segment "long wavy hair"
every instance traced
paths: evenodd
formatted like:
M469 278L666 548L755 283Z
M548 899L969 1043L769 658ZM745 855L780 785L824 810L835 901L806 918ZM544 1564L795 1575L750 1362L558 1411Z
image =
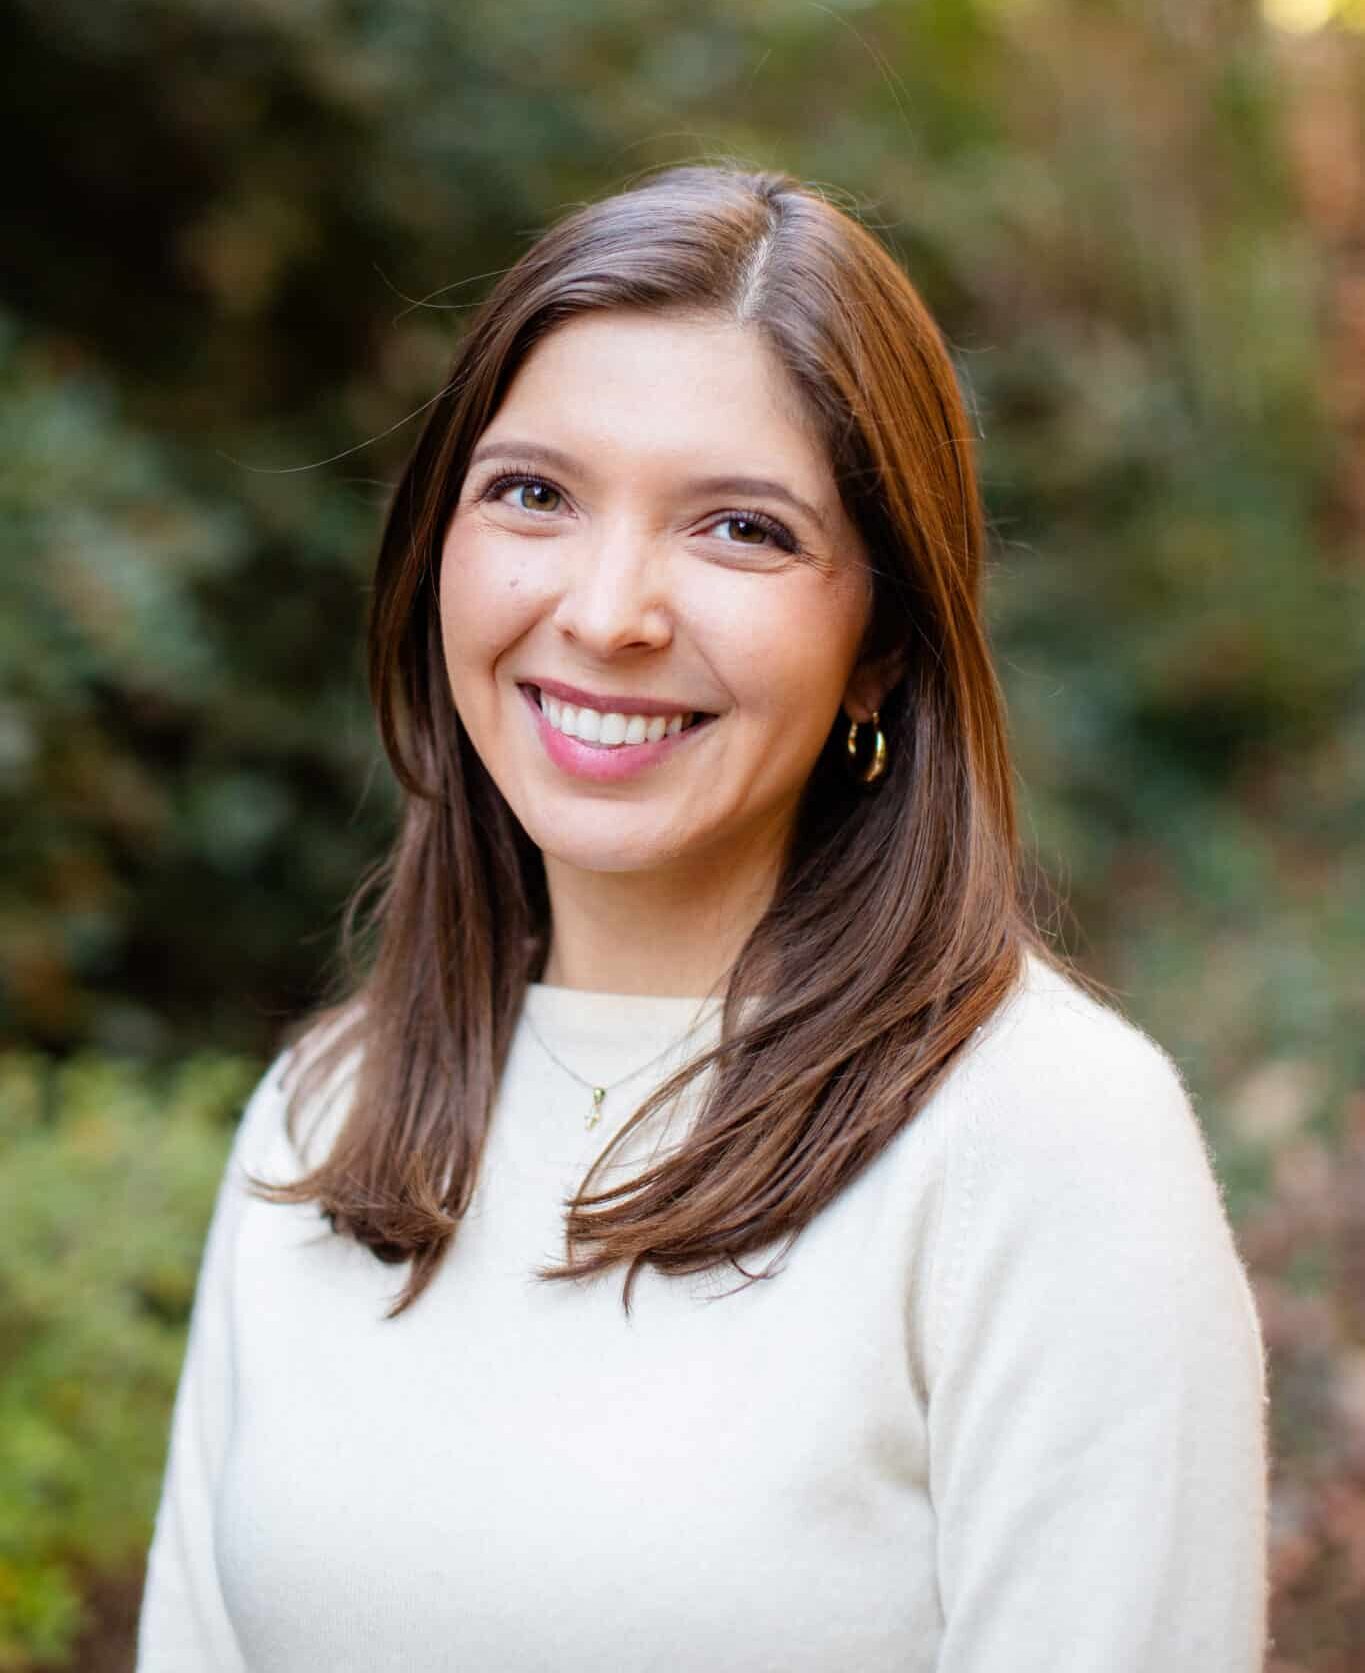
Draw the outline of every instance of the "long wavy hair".
M334 1231L411 1270L387 1318L406 1310L430 1283L470 1203L526 986L543 972L551 917L542 858L478 757L453 704L443 656L438 599L442 546L473 449L528 353L563 321L592 310L719 317L756 332L785 368L825 444L842 500L870 555L874 593L862 656L904 652L903 671L879 711L890 761L870 792L843 771L844 728L837 721L803 793L784 868L769 904L727 974L717 1040L648 1097L565 1203L565 1261L536 1271L543 1281L587 1277L623 1262L625 1312L640 1267L681 1275L728 1263L752 1283L741 1257L797 1235L913 1118L1020 978L1025 950L1070 971L1038 929L1021 876L1004 711L981 611L983 518L964 403L943 338L898 261L853 216L789 174L705 163L671 168L559 219L498 280L472 319L393 496L379 550L368 624L368 679L384 747L404 796L393 848L357 885L344 915L338 971L330 998L286 1032L290 1045L310 1036L318 1049L290 1054L289 1135L315 1085L350 1063L346 1115L320 1164L285 1185L252 1179L252 1191L273 1203L317 1203ZM682 1144L623 1185L588 1192L617 1143L709 1071L709 1087ZM371 899L366 956L356 959L356 920Z

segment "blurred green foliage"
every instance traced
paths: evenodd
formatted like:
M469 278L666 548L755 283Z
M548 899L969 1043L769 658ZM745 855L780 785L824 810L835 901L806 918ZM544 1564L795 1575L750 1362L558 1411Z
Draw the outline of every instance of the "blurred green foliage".
M947 333L973 412L992 538L988 598L1043 915L1185 1068L1212 1137L1266 1320L1277 1394L1282 1655L1302 1660L1365 1509L1364 1363L1365 1209L1344 1183L1365 1139L1365 448L1364 11L1287 0L524 0L454 7L432 0L0 0L10 67L0 137L15 166L0 272L0 1013L2 1181L19 1244L0 1253L6 1467L34 1472L14 1525L0 1525L0 1613L12 1655L65 1641L88 1571L117 1569L148 1525L176 1367L233 1072L204 1052L265 1059L282 1020L318 994L346 894L387 841L397 804L365 703L361 638L367 581L387 494L469 311L492 279L561 211L658 164L718 154L783 168L818 183L886 238Z
M42 1053L16 1049L0 1054L0 1226L0 1604L0 1669L18 1669L49 1658L58 1664L83 1623L82 1588L87 1572L137 1569L150 1539L165 1451L166 1425L176 1385L203 1237L237 1114L262 1070L252 1059L200 1053L168 1073L98 1053L77 1053L59 1065Z

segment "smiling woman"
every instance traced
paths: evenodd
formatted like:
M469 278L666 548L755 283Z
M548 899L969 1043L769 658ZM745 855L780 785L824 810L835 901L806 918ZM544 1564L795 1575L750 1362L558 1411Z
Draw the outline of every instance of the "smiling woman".
M708 1673L1256 1673L1264 1654L1267 1444L1261 1328L1199 1124L1175 1063L1047 947L1021 889L1003 705L982 620L983 526L969 432L946 345L906 275L867 229L790 176L710 166L673 169L565 217L503 275L470 326L390 506L369 621L371 694L405 807L394 851L356 893L346 927L376 886L373 954L325 1010L302 1021L246 1108L206 1245L149 1565L138 1668L696 1670Z
M682 995L705 992L732 961L783 866L799 802L841 705L864 722L884 699L894 671L854 670L872 599L868 561L821 444L794 404L782 364L753 327L613 310L582 315L549 334L521 366L482 440L445 534L441 568L442 645L455 707L484 767L544 857L555 928L543 979L567 986ZM626 884L645 943L612 932L609 907ZM628 741L628 713L653 717L665 735ZM508 461L530 457L556 463L554 481ZM534 688L562 701L548 711L524 698ZM719 496L747 493L739 506Z

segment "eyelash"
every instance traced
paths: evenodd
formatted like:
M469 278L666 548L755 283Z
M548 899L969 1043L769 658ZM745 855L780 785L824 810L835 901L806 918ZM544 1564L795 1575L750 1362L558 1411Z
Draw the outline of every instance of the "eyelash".
M760 511L733 509L722 514L714 520L718 522L733 521L749 523L767 533L780 549L789 554L799 555L802 549L797 540L784 525L768 515ZM479 491L475 498L480 502L494 498L509 486L527 484L548 489L564 498L568 498L553 482L528 470L503 472L496 476ZM726 542L743 548L750 544L745 542Z

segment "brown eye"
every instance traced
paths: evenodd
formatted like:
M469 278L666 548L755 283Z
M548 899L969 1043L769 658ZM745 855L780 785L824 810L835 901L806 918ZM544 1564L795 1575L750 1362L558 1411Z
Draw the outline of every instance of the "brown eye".
M729 526L734 532L729 536L723 537L726 543L752 546L759 550L768 545L790 554L800 550L797 541L782 524L761 514L729 513L712 526L716 529Z
M731 526L737 544L759 544L771 537L768 530L750 519L739 517L731 517L724 520Z
M521 509L544 511L556 509L555 503L546 503L547 499L552 502L556 502L560 499L559 491L543 483L523 479L517 486L516 490L519 496L531 495L540 497L533 501L521 497L518 502Z

